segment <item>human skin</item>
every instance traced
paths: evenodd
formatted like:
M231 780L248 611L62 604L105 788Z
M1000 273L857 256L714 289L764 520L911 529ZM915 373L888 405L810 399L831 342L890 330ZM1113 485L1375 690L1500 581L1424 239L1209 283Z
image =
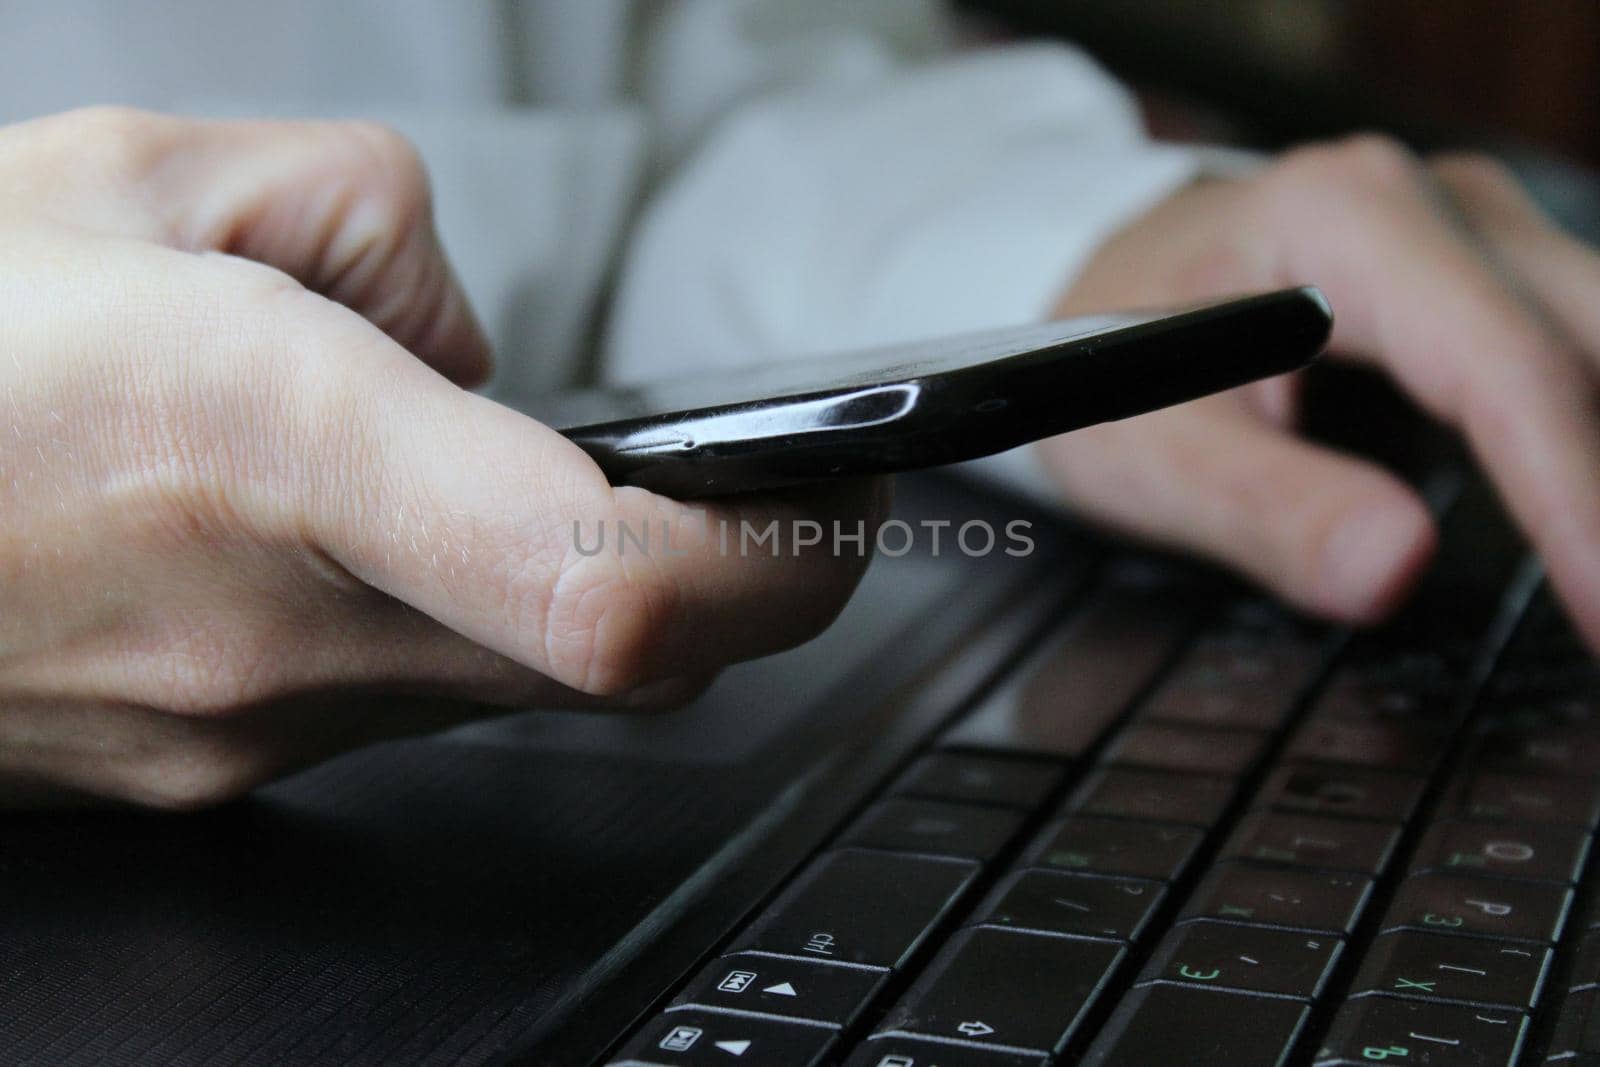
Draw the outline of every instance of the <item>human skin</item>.
M1175 305L1230 294L1307 283L1319 285L1335 310L1332 354L1381 368L1429 413L1459 429L1546 565L1553 587L1591 646L1600 647L1600 426L1596 406L1600 348L1600 257L1545 218L1505 169L1489 158L1460 155L1423 160L1390 140L1368 136L1291 151L1246 178L1198 181L1157 206L1103 244L1055 308L1059 315ZM1289 376L1041 443L1040 457L1077 508L1112 527L1216 558L1310 611L1361 624L1381 619L1401 601L1436 548L1437 530L1419 495L1386 470L1295 437L1296 380Z
M411 147L387 129L360 123L197 122L116 109L92 109L0 129L0 782L0 805L114 800L173 809L203 808L353 746L515 706L636 707L682 699L724 664L789 647L820 631L843 605L868 561L849 552L719 554L706 524L808 520L874 529L885 509L886 485L861 481L693 508L635 488L612 488L589 458L551 429L463 388L486 378L490 352L434 238L425 176ZM646 524L675 531L673 552L578 552L573 530Z

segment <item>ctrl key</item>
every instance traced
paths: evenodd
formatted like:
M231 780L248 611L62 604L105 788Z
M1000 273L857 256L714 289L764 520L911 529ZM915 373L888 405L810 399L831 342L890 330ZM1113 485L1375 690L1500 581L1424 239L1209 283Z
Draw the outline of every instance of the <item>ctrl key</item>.
M1379 997L1365 997L1347 1002L1337 1015L1314 1061L1316 1067L1365 1067L1376 1062L1409 1067L1507 1067L1517 1060L1528 1018L1520 1013Z
M762 1067L811 1067L821 1061L838 1035L836 1029L698 1011L676 1011L659 1016L645 1026L611 1063L612 1067L700 1067L704 1065L758 1065Z

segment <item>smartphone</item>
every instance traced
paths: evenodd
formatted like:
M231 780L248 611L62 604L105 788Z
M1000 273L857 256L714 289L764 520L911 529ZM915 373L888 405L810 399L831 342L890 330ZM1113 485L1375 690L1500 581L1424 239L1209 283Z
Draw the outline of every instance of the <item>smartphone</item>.
M1331 333L1332 310L1316 288L1300 287L1238 298L1172 313L1075 319L809 359L787 360L746 371L684 376L658 384L553 394L523 408L585 449L612 481L685 499L742 492L833 478L883 474L970 460L1089 425L1127 417L1300 368L1318 356Z

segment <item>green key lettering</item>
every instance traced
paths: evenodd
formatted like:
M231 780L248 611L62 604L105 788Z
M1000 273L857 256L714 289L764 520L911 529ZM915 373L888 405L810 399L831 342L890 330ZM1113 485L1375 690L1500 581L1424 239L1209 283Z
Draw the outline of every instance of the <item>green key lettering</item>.
M1262 845L1255 848L1254 857L1262 860L1282 862L1294 862L1298 856L1292 851Z
M1381 1048L1373 1046L1363 1048L1362 1055L1364 1059L1372 1061L1384 1061L1394 1058L1409 1058L1409 1049L1399 1046L1391 1046L1387 1048Z
M1203 972L1193 969L1186 965L1181 965L1178 973L1182 977L1197 981L1209 981L1214 980L1220 976L1220 969L1214 969Z

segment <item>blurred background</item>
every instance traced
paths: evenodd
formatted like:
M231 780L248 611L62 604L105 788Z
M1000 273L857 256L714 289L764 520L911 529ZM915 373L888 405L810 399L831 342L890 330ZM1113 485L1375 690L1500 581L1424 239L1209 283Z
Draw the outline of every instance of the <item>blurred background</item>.
M1600 167L1600 3L1588 0L1205 0L960 0L960 5L994 35L1057 35L1078 43L1140 91L1152 129L1161 137L1270 148L1361 129L1385 129L1424 150L1468 146L1489 149L1512 164L1554 210L1593 241L1600 238L1600 203L1592 176Z

